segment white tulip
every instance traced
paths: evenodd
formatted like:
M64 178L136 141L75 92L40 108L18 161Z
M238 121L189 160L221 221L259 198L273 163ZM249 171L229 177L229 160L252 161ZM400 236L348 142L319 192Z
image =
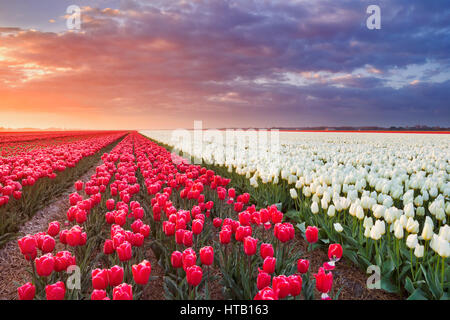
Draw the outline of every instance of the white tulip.
M408 232L409 233L417 234L419 231L419 222L410 217L407 222L406 227L406 229Z
M397 225L395 227L394 234L397 239L402 239L404 235L403 229L403 225L402 227L401 223L397 223Z
M331 217L335 216L335 206L333 205L331 205L328 207L327 214L330 218Z
M411 234L407 237L406 242L407 248L414 249L418 243L418 239L416 234Z
M297 199L298 197L298 195L296 189L292 188L290 190L290 195L292 199Z
M335 230L339 233L343 231L343 228L341 224L339 223L334 223L333 225Z
M424 253L424 246L422 245L417 244L414 251L414 255L418 258L419 258L423 257Z
M313 201L311 205L311 211L313 214L317 214L319 212L319 208L317 202Z

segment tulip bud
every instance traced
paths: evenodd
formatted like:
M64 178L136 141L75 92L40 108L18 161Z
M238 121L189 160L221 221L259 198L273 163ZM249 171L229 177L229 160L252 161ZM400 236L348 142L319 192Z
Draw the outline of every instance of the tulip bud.
M19 300L33 300L35 296L36 287L30 282L28 282L26 283L17 289L18 291Z
M213 264L214 258L214 252L212 247L211 246L207 246L200 249L200 253L201 263L204 265L209 265Z
M202 268L196 265L193 265L186 270L186 276L188 284L195 287L196 286L201 283L203 273L202 272Z
M47 300L63 300L65 295L65 287L64 282L60 281L56 283L51 285L47 285L45 288L46 296Z
M308 226L305 232L305 236L307 241L310 243L314 243L318 241L318 228L314 226L315 227L309 226Z
M406 243L407 247L411 249L414 249L418 243L417 234L410 234L407 238Z
M132 286L129 285L125 283L122 283L114 288L113 291L113 300L132 300L133 298L132 290Z
M134 280L136 284L144 285L148 283L150 277L151 271L151 265L149 261L145 260L143 260L140 264L132 266L132 272Z

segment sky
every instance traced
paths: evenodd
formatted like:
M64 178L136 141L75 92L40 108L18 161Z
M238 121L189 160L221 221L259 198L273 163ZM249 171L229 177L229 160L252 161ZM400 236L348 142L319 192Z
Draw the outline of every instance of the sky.
M0 127L18 128L22 127L92 129L143 129L192 128L195 120L203 121L203 128L232 127L390 126L407 126L422 125L450 127L450 0L394 0L379 1L315 0L113 0L82 1L70 0L0 0ZM81 10L81 25L79 30L68 30L66 8L76 4ZM379 5L381 12L381 29L371 29L365 25L369 15L366 10L369 5Z

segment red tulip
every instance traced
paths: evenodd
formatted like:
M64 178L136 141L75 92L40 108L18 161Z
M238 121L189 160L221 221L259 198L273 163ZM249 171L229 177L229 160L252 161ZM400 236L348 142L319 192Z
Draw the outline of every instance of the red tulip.
M46 296L47 300L63 300L65 295L65 286L63 282L59 281L54 284L51 285L47 285L45 288Z
M144 285L148 283L150 277L151 271L151 265L149 261L145 260L143 260L140 264L132 266L132 272L134 280L136 284Z
M266 273L271 274L275 272L276 262L276 258L272 257L266 257L264 260L263 265L263 269Z
M55 243L56 245L54 238L49 235L46 235L42 237L42 244L41 249L43 253L49 253L53 251L55 247Z
M177 226L173 223L168 221L164 221L163 224L163 228L165 235L169 237L169 236L173 236L175 234L176 230L175 227Z
M106 269L94 269L92 272L92 285L94 289L103 290L107 287L109 283L109 279L108 270Z
M25 256L26 260L31 260L35 258L37 254L37 246L36 239L29 235L27 235L18 240L18 243L21 253Z
M117 253L120 261L127 261L131 259L132 255L132 249L131 244L127 241L125 241L117 247L116 250Z
M270 286L271 282L271 276L267 273L263 271L260 271L257 278L257 286L258 290L261 290L266 287Z
M273 257L274 253L274 250L272 245L268 243L262 243L260 249L260 254L263 259L264 259L267 257Z
M309 260L303 259L299 259L297 263L297 269L299 273L303 274L307 272L309 267Z
M235 202L234 205L234 210L235 212L239 212L242 211L244 204L245 203L239 202Z
M91 295L91 300L109 300L109 299L105 290L100 290L94 289Z
M278 299L282 299L289 295L290 293L290 285L288 279L285 275L279 275L281 276L274 277L272 283L273 290L278 294Z
M254 298L254 300L277 300L278 298L278 296L274 290L270 287L265 287L257 293L257 294Z
M182 265L182 253L178 251L174 251L171 256L171 263L174 269L175 268L180 268Z
M53 272L54 268L55 261L53 256L49 253L35 259L36 271L40 277L47 277Z
M33 300L35 295L36 288L35 287L31 282L28 282L26 283L17 289L18 291L19 300Z
M187 247L191 247L193 244L193 232L186 229L183 235L183 244Z
M238 216L240 224L243 226L247 226L250 225L251 215L249 212L245 211L241 212L240 212Z
M298 296L301 292L302 288L302 279L300 275L295 275L295 274L288 277L288 281L290 286L290 295L294 297Z
M71 246L79 246L82 241L81 239L82 229L78 225L74 225L66 234L65 239L68 245Z
M227 227L226 229L222 229L219 234L220 241L222 244L226 244L230 243L231 239L232 232Z
M122 283L114 288L113 291L113 300L132 300L133 298L132 290L132 286L129 285L125 283Z
M115 265L117 266L114 266L108 270L109 282L110 286L113 287L114 287L122 283L124 275L124 271L122 267Z
M54 222L50 222L49 225L47 232L50 236L54 237L59 233L60 229L60 225L58 221L52 221Z
M186 272L188 268L196 264L197 256L196 258L195 252L193 255L192 253L186 254L183 253L182 259L183 267L183 268Z
M112 240L110 239L109 239L105 240L105 241L103 250L104 254L108 255L114 253L114 245Z
M203 221L198 219L194 219L192 222L192 229L193 233L197 235L201 233L203 229L203 225L204 225Z
M330 244L328 250L328 256L330 260L335 261L339 261L343 254L343 250L340 244Z
M215 228L219 228L222 224L222 219L218 218L214 218L213 221L213 225Z
M140 232L146 239L150 234L150 229L149 225L144 225L140 228Z
M178 244L183 244L184 232L187 230L181 229L177 229L179 230L175 231L175 242Z
M83 188L83 183L82 181L78 181L73 185L75 185L75 189L78 191L81 191Z
M331 272L325 274L325 270L321 267L318 272L317 274L313 274L316 280L316 287L318 291L322 293L322 298L325 298L329 296L327 294L331 289L333 281L333 276Z
M212 247L211 246L207 246L200 249L200 253L201 263L204 265L209 265L213 264L214 256L214 251Z
M106 208L110 211L115 209L115 203L114 199L108 199L106 202Z
M202 269L202 268L196 265L193 265L187 269L186 274L188 284L195 287L196 286L201 282L203 274Z
M315 227L309 226L308 226L305 232L305 236L307 241L310 243L314 243L318 241L318 228L314 226Z
M244 251L246 255L250 256L255 254L257 250L257 244L258 240L249 236L247 236L244 240Z
M57 252L54 258L55 262L54 263L54 271L59 272L67 270L68 267L72 265L76 265L76 258L68 251L59 251L61 252Z

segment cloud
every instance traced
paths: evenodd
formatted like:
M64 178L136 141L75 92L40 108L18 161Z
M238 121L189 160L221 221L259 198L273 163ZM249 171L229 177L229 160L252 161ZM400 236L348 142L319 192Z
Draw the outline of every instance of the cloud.
M125 1L117 8L83 7L81 31L56 33L0 27L0 112L33 112L40 110L76 119L76 127L101 125L106 128L191 126L194 119L205 120L213 126L258 125L382 124L390 122L445 124L448 114L446 103L450 75L450 31L445 23L450 11L446 2L433 2L433 6L428 6L419 1L380 1L382 12L382 29L378 31L368 30L365 26L367 2L321 0L312 2L304 1L169 1ZM422 77L409 78L415 71L407 66L433 64ZM395 78L400 69L409 71Z

